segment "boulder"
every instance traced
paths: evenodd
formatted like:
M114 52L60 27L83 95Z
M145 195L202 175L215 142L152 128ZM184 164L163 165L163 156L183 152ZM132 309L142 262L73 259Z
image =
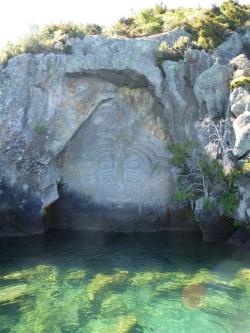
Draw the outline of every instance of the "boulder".
M199 75L213 65L213 57L203 50L201 51L196 49L192 49L190 48L186 51L184 59L184 75L185 79L189 85L193 86L195 82Z
M203 240L207 242L223 242L227 240L232 234L235 230L232 220L222 214L223 213L216 208L216 197L210 197L209 199L210 205L205 205L204 202L205 202L204 197L202 197L195 201L195 215L202 233Z
M249 177L245 176L238 182L239 194L239 200L240 198L239 206L235 215L235 219L243 224L249 224L250 222L250 181Z
M176 62L172 61L164 61L162 65L164 76L162 87L162 103L164 106L164 113L169 125L169 133L171 133L171 138L174 142L190 140L191 138L196 140L197 132L195 127L199 117L199 108L192 88L187 83L185 79L185 65L183 61Z
M235 115L233 116L237 117L245 112L250 112L250 89L247 87L239 87L235 89L230 93L230 111Z
M211 118L222 117L225 113L228 105L229 93L230 95L229 86L229 81L232 74L232 70L230 67L216 63L205 71L201 73L199 77L196 80L194 87L194 92L198 102L200 111L200 119L210 116Z
M184 29L178 27L170 31L162 33L144 37L140 37L136 39L156 40L162 42L167 42L167 43L171 48L175 42L181 37L191 37L191 34L185 31Z
M250 152L250 113L249 111L245 111L245 112L239 115L233 122L233 127L235 134L236 142L235 140L235 145L233 151L234 156L235 156L239 159L243 157Z
M232 235L227 241L226 243L232 245L242 247L246 247L244 248L250 249L250 231L248 226L246 225L241 225Z
M239 54L241 53L243 48L242 41L240 36L237 32L233 32L229 38L218 47L215 51L213 55L216 61L222 64L227 64L234 58Z
M250 56L250 29L248 28L246 32L242 37L242 39L243 47L244 51L249 58Z
M246 56L245 54L240 54L240 55L233 59L231 59L233 60L229 63L234 66L235 70L233 76L235 78L243 76L247 76L246 77L250 76L250 61Z

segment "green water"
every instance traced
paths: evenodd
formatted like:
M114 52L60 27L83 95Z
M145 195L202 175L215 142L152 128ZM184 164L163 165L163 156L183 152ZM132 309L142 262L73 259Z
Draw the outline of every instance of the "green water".
M202 243L198 237L169 234L125 235L104 235L87 233L66 232L62 233L52 233L47 236L16 240L0 240L0 333L125 333L129 332L162 333L250 333L250 251L225 246L221 246Z

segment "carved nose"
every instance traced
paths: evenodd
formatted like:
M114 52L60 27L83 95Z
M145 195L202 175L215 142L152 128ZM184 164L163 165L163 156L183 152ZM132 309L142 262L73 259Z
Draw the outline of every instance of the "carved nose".
M116 177L117 183L121 186L127 185L126 184L125 173L123 162L120 160L117 161L116 170Z

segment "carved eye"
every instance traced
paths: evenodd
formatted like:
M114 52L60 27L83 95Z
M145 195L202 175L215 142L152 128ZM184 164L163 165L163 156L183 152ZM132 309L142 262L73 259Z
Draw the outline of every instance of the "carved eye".
M113 161L111 157L107 157L103 159L100 162L100 168L103 169L111 169L113 166Z
M138 159L129 159L127 162L127 167L130 169L136 169L140 167L141 165L141 161Z

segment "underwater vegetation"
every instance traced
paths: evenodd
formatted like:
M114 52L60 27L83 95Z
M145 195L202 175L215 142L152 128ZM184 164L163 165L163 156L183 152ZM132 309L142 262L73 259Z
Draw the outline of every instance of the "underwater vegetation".
M151 332L163 333L168 332L175 333L202 332L209 332L213 329L216 333L233 332L246 333L250 325L249 311L250 307L250 268L241 268L231 277L204 269L200 269L195 272L173 271L130 271L115 268L111 274L100 272L95 273L81 269L64 269L55 265L38 265L29 268L8 273L0 276L0 332L19 333L111 333Z

